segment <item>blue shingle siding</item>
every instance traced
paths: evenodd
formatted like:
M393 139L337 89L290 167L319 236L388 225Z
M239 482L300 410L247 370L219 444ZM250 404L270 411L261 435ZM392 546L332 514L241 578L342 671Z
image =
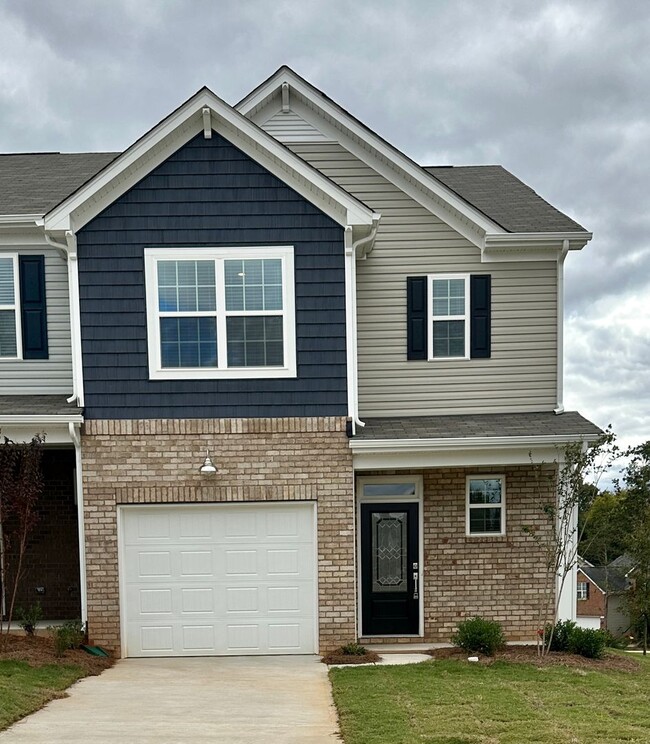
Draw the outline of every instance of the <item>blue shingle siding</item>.
M343 228L223 138L214 133L209 141L198 135L78 232L78 247L83 361L87 419L315 416L345 415L347 410ZM298 377L294 379L148 380L148 370L144 268L144 248L148 246L231 246L229 245L294 245Z

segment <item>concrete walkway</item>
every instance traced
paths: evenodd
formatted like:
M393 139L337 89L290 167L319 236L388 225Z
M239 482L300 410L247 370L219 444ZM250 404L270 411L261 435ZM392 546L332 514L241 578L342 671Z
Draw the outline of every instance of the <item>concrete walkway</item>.
M130 659L121 661L98 677L85 678L68 690L69 697L51 702L46 707L14 725L0 735L0 744L177 744L211 742L222 744L331 744L340 741L326 668L316 656L285 656L281 657L229 657L166 659Z

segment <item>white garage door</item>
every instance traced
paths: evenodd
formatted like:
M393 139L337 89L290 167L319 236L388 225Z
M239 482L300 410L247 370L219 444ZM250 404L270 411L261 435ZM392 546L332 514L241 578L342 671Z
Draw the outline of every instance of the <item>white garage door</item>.
M316 653L316 579L314 507L311 503L276 504L121 507L120 576L124 655L132 657Z

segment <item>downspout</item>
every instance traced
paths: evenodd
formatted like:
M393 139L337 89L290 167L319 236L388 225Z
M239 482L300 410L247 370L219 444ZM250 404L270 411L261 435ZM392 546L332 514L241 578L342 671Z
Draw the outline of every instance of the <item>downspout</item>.
M564 238L562 249L557 259L557 298L556 302L557 320L557 366L556 370L557 382L556 396L557 400L557 404L554 410L554 414L560 414L564 412L563 395L563 330L564 320L563 316L564 298L564 262L569 250L569 240Z
M364 259L367 253L362 250L366 247L370 248L375 239L381 214L374 214L372 220L372 227L368 235L356 241L352 241L352 230L351 226L346 227L344 236L345 246L346 312L347 316L346 331L346 339L349 351L348 356L348 409L352 424L352 434L355 434L357 426L364 427L365 423L359 419L358 406L358 354L356 280L356 260L359 251Z
M86 566L85 539L84 508L82 469L80 430L80 424L69 422L69 433L75 447L75 491L77 508L78 526L79 564L80 584L81 618L82 622L86 625L88 619L87 608L87 589Z
M55 240L45 232L44 236L47 243L58 250L67 263L68 273L68 286L71 340L72 374L73 388L72 395L66 399L68 403L76 402L82 408L84 404L82 377L82 368L79 303L79 289L76 244L76 237L72 231L65 232L66 243L61 243Z

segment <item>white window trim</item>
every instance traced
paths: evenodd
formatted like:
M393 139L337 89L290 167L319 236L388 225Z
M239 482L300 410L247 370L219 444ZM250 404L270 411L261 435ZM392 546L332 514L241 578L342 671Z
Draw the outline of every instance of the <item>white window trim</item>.
M427 296L428 338L428 361L461 361L470 359L470 274L429 274L427 278ZM453 280L460 279L464 281L465 285L465 313L461 315L434 316L433 311L433 280ZM464 356L448 356L442 357L433 355L433 327L434 321L453 321L460 320L464 321L465 327L465 352Z
M466 536L471 538L500 537L505 536L506 532L506 479L505 474L482 473L477 473L466 476ZM470 505L470 480L490 480L498 479L501 481L501 505L485 504ZM480 508L494 508L500 505L501 513L501 530L498 532L470 532L470 510Z
M14 296L14 304L0 304L0 310L13 310L15 317L16 347L16 356L4 356L0 357L0 362L13 361L21 361L23 357L22 340L21 311L20 283L19 276L19 262L17 253L1 253L0 257L5 258L11 258L13 262Z
M295 305L294 246L253 246L247 247L181 247L145 248L145 272L149 374L149 379L203 379L296 378L296 338ZM158 303L157 264L158 260L198 260L215 259L222 262L227 259L244 260L278 258L282 260L283 272L283 325L284 365L280 367L231 367L208 368L200 367L162 368ZM208 315L217 317L217 351L219 363L225 365L227 358L226 320L225 304L225 290L222 273L217 262L216 280L217 304L218 311L207 313L199 311L186 314L191 316ZM243 315L267 315L280 313L260 312L254 313L249 311Z
M578 581L577 584L577 592L576 590L577 601L586 601L588 598L588 581ZM584 596L581 596L581 587L584 587L585 591L584 592Z

